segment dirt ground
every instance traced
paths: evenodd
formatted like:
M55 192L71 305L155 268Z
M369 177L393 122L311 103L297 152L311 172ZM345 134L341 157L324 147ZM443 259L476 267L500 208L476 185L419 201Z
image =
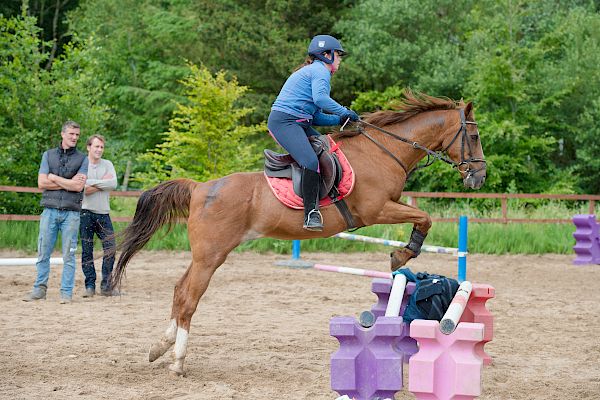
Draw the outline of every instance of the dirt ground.
M329 388L329 358L338 347L338 341L329 335L329 318L340 315L357 315L375 303L376 296L370 292L370 278L309 270L300 270L274 266L276 260L287 260L289 256L234 253L216 273L192 321L186 364L187 377L172 377L167 372L170 353L151 364L147 361L149 344L158 339L168 325L173 286L189 264L190 253L141 252L129 266L123 296L114 298L99 297L83 300L83 274L78 271L73 304L60 305L58 288L62 266L53 266L47 300L31 304L20 301L33 285L35 266L0 267L0 399L335 399L338 395ZM483 370L483 399L600 399L600 266L575 267L571 263L573 256L495 256L473 255L469 257L468 280L494 285L497 297L487 303L495 318L495 338L485 346L495 363ZM305 254L301 258L318 262L387 271L386 253L346 254ZM423 254L409 265L413 271L425 271L456 277L456 259L450 256ZM405 390L397 394L396 399L412 399L405 381ZM0 258L17 254L3 251Z

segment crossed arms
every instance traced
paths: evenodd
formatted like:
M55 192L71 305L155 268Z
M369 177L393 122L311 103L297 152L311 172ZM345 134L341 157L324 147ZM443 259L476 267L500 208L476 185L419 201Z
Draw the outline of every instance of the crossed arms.
M42 173L38 175L38 188L45 190L58 190L62 189L73 192L80 192L83 190L86 180L86 175L81 173L76 174L73 178L69 179L61 177L52 173L44 174Z
M85 194L88 195L101 191L110 191L116 189L117 185L116 172L112 163L106 160L105 163L107 171L101 179L87 179L85 186Z
M88 195L104 190L113 190L116 188L117 184L116 178L114 173L114 169L108 172L100 179L88 179L85 185L85 194Z

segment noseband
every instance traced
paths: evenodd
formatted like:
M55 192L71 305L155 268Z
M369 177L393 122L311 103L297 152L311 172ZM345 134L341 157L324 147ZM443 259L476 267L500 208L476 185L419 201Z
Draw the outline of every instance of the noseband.
M461 160L458 164L451 160L453 166L459 170L462 165L466 165L467 167L465 171L467 178L486 168L486 160L473 157L473 153L471 145L467 137L467 124L477 126L477 123L473 121L466 121L464 111L461 107L460 111L461 125L459 129L449 144L445 148L441 150L442 153L446 153L456 140L460 134L461 138ZM479 162L483 164L483 166L477 169L471 169L471 162ZM468 150L469 158L465 159L464 157L465 153L465 143Z
M445 148L438 152L431 150L417 142L411 141L360 119L360 123L366 125L387 135L395 139L408 144L414 148L423 151L427 153L427 161L424 165L416 167L409 171L402 161L380 143L367 133L362 127L359 129L360 133L366 137L397 162L405 171L409 176L415 171L426 167L430 165L437 159L442 161L465 173L467 178L486 168L486 160L473 157L472 147L467 138L467 124L478 126L475 121L466 121L464 109L459 109L461 121L461 125L451 141ZM454 143L460 135L461 139L461 160L457 163L444 155ZM477 169L471 169L471 163L478 162L483 163L483 166ZM468 150L468 158L465 158L465 146ZM468 167L463 171L459 168L464 165Z

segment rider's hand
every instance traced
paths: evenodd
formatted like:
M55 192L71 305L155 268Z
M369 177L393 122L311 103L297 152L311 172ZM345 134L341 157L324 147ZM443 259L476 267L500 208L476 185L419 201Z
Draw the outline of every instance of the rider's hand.
M359 115L351 109L347 109L340 117L340 123L341 125L345 124L348 120L355 122L359 120Z

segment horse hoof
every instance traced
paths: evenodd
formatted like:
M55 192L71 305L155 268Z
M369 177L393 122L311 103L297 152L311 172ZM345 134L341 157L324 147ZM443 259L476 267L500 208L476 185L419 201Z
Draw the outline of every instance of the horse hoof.
M151 363L158 359L161 355L157 353L156 353L151 350L149 353L148 358L150 363Z
M404 265L406 264L393 263L393 261L390 268L391 272L393 272L399 269Z
M393 251L391 254L390 264L392 272L395 271L405 265L410 259L414 257L414 253L411 250L404 248Z
M156 343L152 345L151 346L149 352L148 359L149 357L149 362L153 362L163 355L168 349L162 350L165 348L160 343Z
M184 377L185 375L185 373L182 368L177 367L173 365L171 365L168 367L169 371L169 375L175 377Z

